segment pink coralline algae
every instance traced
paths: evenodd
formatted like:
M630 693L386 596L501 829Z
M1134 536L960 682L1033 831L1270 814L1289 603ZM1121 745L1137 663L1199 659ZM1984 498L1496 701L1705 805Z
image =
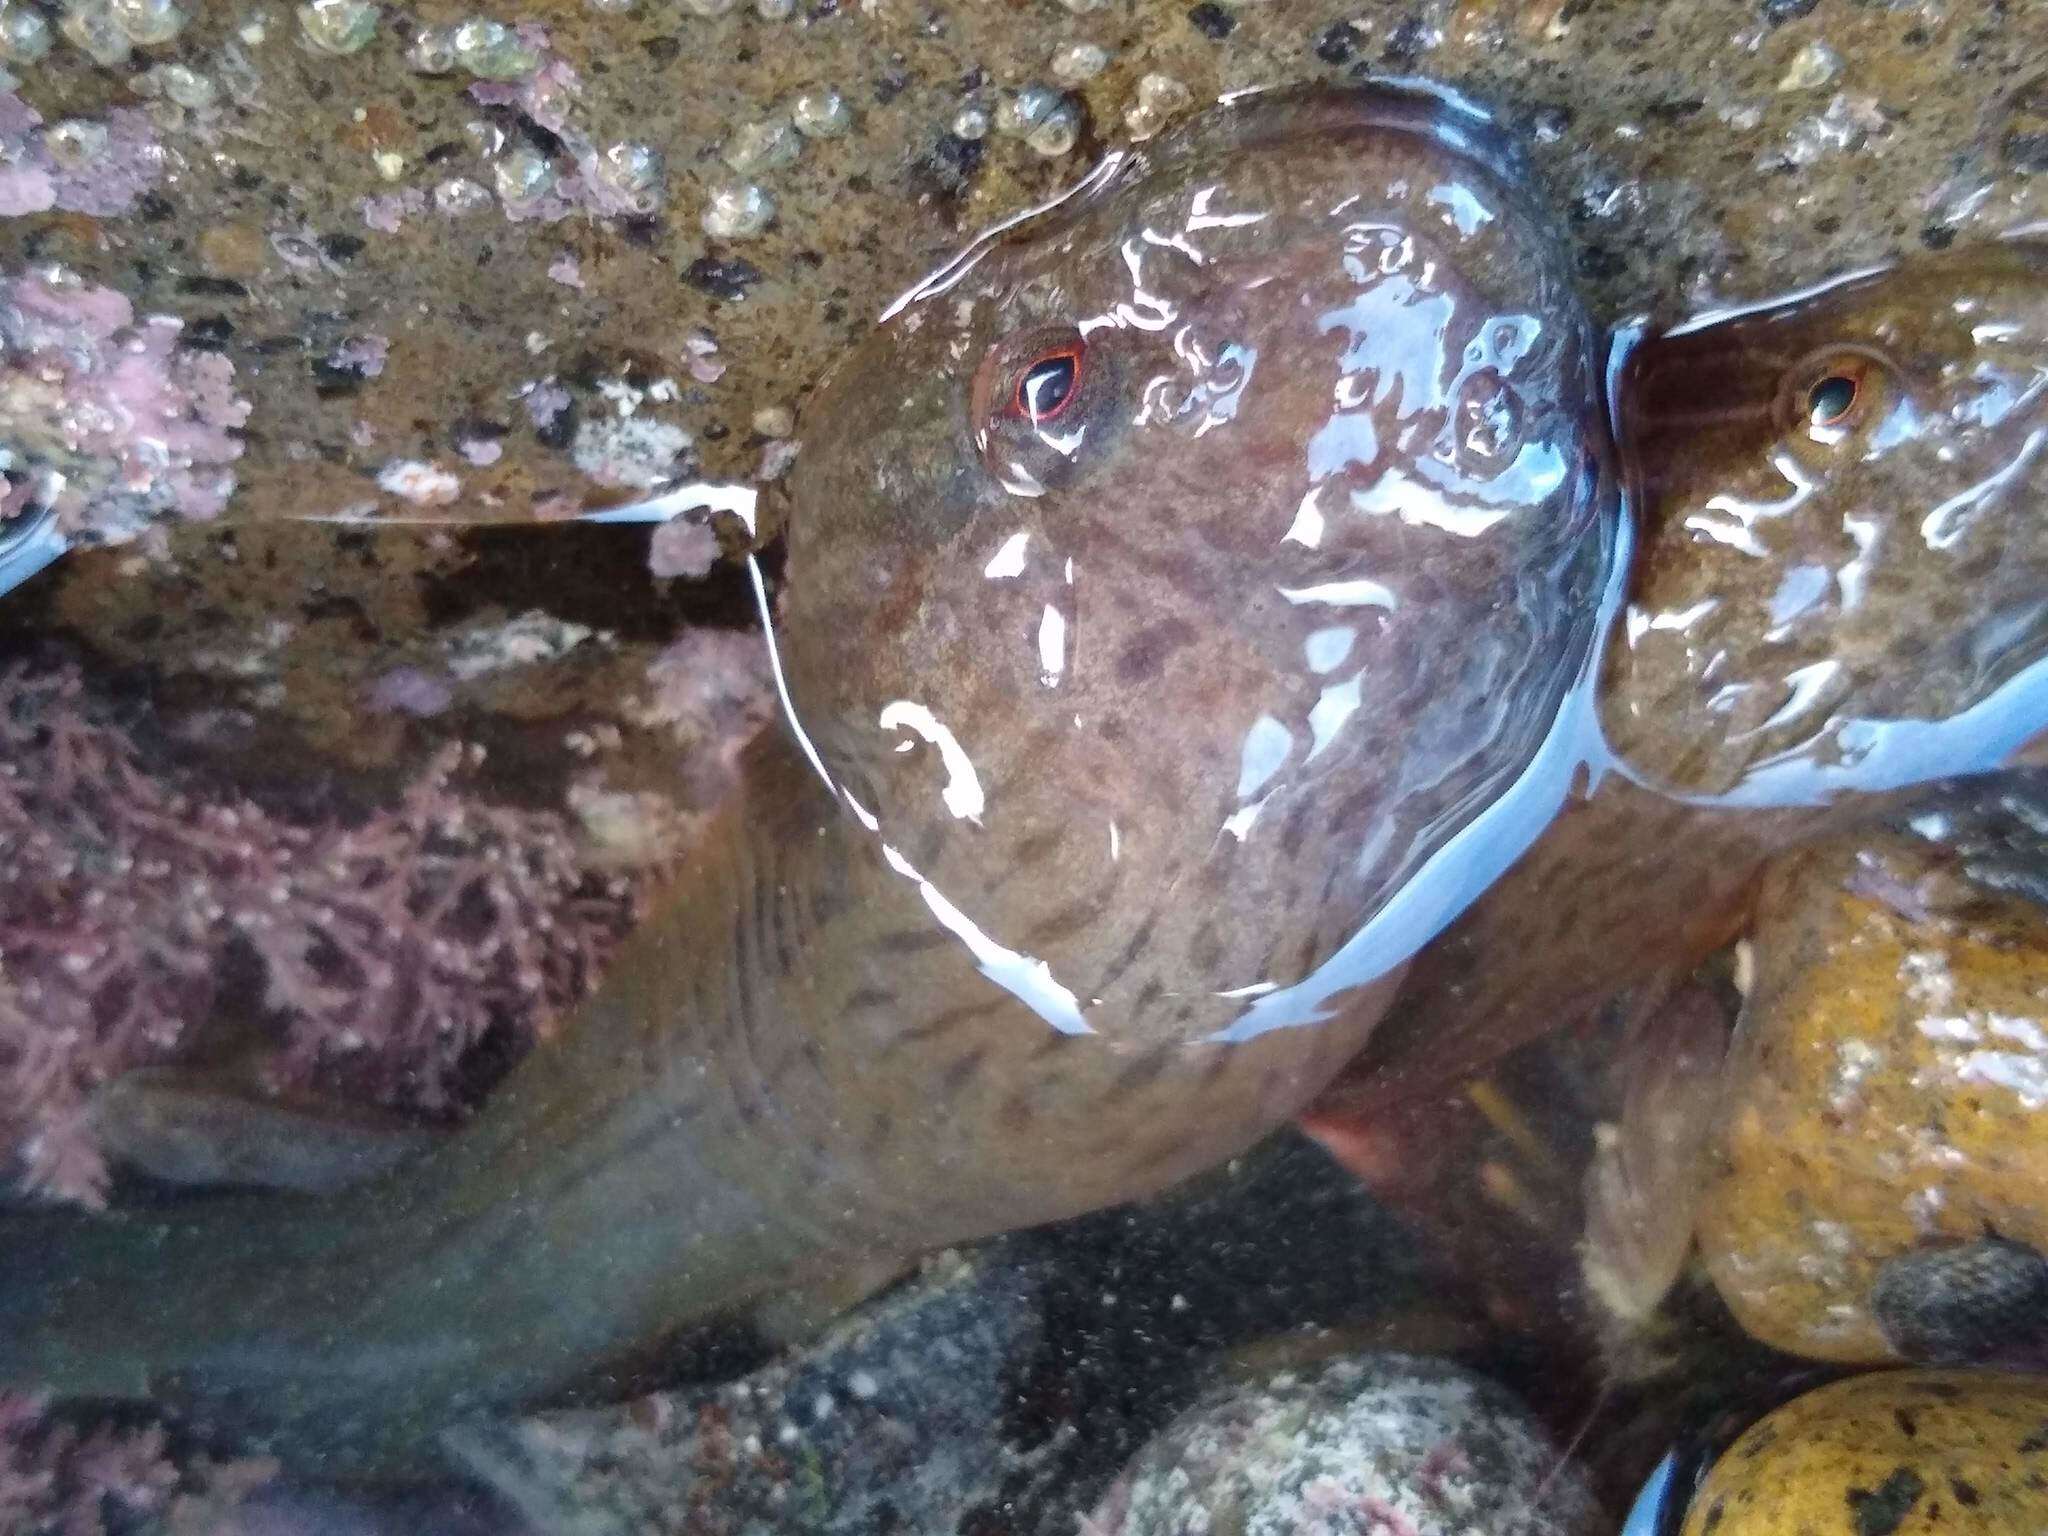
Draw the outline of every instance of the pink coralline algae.
M567 131L580 83L571 65L553 58L519 82L478 81L469 86L469 94L479 105L511 107L548 132L560 135ZM546 34L523 28L524 39L542 49L547 48Z
M406 218L423 213L427 206L427 195L418 188L409 187L390 192L366 197L361 200L360 207L366 226L381 233L396 233Z
M208 519L222 510L235 484L230 466L243 451L232 431L246 423L251 405L235 395L233 364L223 355L180 347L181 320L157 314L138 319L125 295L53 272L0 280L0 519L37 506L54 506L60 530L80 542L117 542L135 537L163 516Z
M684 752L677 759L678 777L687 785L694 804L713 805L737 782L738 761L746 746L775 713L776 699L767 645L757 632L705 628L691 630L662 650L648 665L647 678L651 692L638 714L642 725L667 729Z
M526 384L517 392L524 404L529 421L536 430L544 430L551 426L572 403L572 395L551 375L544 379Z
M649 568L658 578L701 578L708 573L720 554L717 538L707 521L684 514L657 526L650 539Z
M158 1426L104 1424L86 1427L44 1415L40 1402L24 1394L0 1390L0 1530L11 1536L99 1536L147 1529L168 1536L217 1536L229 1529L286 1531L277 1521L261 1527L236 1518L252 1495L276 1477L276 1463L252 1458L217 1462L202 1456L171 1457L164 1431Z
M165 1434L158 1428L127 1431L102 1428L83 1434L69 1426L43 1422L35 1399L0 1391L0 1529L25 1536L47 1531L54 1536L97 1536L110 1528L109 1515L126 1522L162 1513L180 1478L165 1457Z
M415 667L403 666L394 669L377 679L368 691L368 702L373 709L425 718L445 712L453 702L453 693L446 679Z
M147 112L134 108L115 108L102 120L44 126L41 115L11 92L0 93L0 215L17 215L58 209L101 217L127 215L162 176L162 152Z
M387 338L375 335L347 337L332 349L327 358L327 366L335 371L350 372L363 379L381 377L388 360L390 343Z
M92 1203L102 1198L107 1174L88 1119L92 1087L136 1065L175 1058L181 1043L227 1003L222 977L255 965L270 1053L262 1067L271 1083L437 1113L454 1108L456 1074L471 1046L494 1027L529 1041L582 998L637 909L641 884L596 872L563 814L487 804L466 787L475 754L450 746L394 803L358 819L289 819L232 793L192 788L144 761L133 736L93 699L76 669L17 664L0 673L0 1174L44 1196Z
M470 97L481 105L511 109L560 142L564 164L535 165L530 181L516 176L501 184L503 214L509 221L555 223L579 212L595 220L650 214L659 201L660 159L644 146L621 143L602 146L577 124L580 83L575 71L564 61L552 59L518 82L480 81L469 86ZM530 45L545 52L545 33L523 26L520 35Z
M549 265L547 273L551 280L573 289L582 290L586 285L578 258L573 253L565 251L558 254Z

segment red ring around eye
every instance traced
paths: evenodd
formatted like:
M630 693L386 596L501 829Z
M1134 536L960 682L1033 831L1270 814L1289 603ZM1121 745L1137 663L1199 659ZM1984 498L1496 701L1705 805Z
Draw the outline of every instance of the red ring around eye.
M1012 413L1028 422L1041 425L1055 421L1078 396L1082 372L1084 344L1076 338L1046 350L1032 360L1019 377L1011 404Z

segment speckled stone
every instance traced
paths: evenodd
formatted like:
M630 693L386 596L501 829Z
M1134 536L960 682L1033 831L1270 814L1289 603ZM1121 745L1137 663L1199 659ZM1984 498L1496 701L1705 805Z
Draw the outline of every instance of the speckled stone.
M1989 1234L2048 1249L2048 914L2022 898L1972 891L1936 849L1903 841L1843 845L1783 865L1765 887L1754 937L1755 979L1729 1055L1721 1133L1698 1227L1703 1262L1724 1299L1749 1333L1778 1348L1819 1359L1866 1364L1899 1358L1871 1302L1888 1262L1934 1245L1966 1243Z
M1014 1459L997 1432L1014 1364L1034 1348L1043 1326L1039 1307L1044 1271L991 1252L978 1258L941 1255L918 1281L831 1329L811 1347L724 1387L643 1397L624 1412L563 1413L528 1420L514 1429L459 1431L450 1436L458 1458L539 1530L576 1532L576 1536L730 1536L785 1530L845 1536L885 1529L938 1532L950 1529Z
M2048 1376L1900 1371L1863 1375L1812 1391L1763 1418L1724 1452L1689 1505L1682 1536L1797 1536L1836 1531L1862 1536L2015 1536L2048 1528Z
M1143 1451L1097 1506L1084 1528L1092 1536L1337 1536L1381 1530L1421 1536L1591 1536L1608 1528L1576 1466L1560 1466L1557 1453L1520 1404L1488 1380L1449 1364L1415 1356L1391 1354L1336 1360L1319 1369L1223 1386L1194 1406Z

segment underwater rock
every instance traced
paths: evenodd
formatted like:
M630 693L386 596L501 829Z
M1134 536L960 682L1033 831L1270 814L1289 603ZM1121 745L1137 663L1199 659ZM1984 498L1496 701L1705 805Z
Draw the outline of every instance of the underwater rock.
M513 1429L466 1432L456 1450L464 1465L542 1530L600 1536L670 1530L663 1520L698 1519L691 1536L732 1530L1001 1531L1008 1536L1074 1536L1076 1519L1153 1435L1202 1392L1218 1354L1244 1361L1397 1347L1432 1353L1470 1347L1472 1335L1420 1278L1414 1247L1355 1182L1304 1140L1283 1136L1167 1197L1011 1238L927 1264L917 1277L802 1338L790 1326L798 1302L817 1312L888 1276L850 1271L756 1311L753 1331L784 1351L765 1363L741 1352L730 1333L690 1339L689 1374L707 1378L602 1408L543 1414ZM818 1420L819 1391L833 1395L834 1413ZM738 1370L746 1375L716 1386L708 1378Z
M1338 1360L1318 1370L1221 1387L1192 1408L1141 1453L1082 1525L1088 1536L1186 1536L1197 1531L1249 1536L1338 1536L1367 1530L1438 1536L1481 1530L1492 1536L1563 1536L1604 1530L1602 1517L1576 1466L1564 1463L1515 1398L1483 1378L1446 1363L1415 1356L1387 1354Z
M1987 1373L1898 1371L1859 1376L1817 1389L1776 1410L1751 1427L1720 1457L1691 1501L1682 1536L1802 1536L1811 1532L1856 1532L1860 1536L2004 1536L2048 1527L2048 1377Z
M116 152L135 210L123 216L52 206L0 222L0 273L60 261L148 314L232 329L218 344L253 412L230 518L269 520L294 511L411 510L376 480L388 460L446 458L465 418L482 408L515 418L521 389L566 391L586 417L625 414L599 381L675 382L678 394L636 408L691 437L708 476L750 472L749 413L808 384L897 290L959 236L1045 197L1109 140L1148 140L1231 89L1382 72L1433 74L1509 104L1530 126L1545 187L1578 227L1580 275L1602 316L1754 297L1935 238L1968 238L2025 223L2044 212L2037 82L2044 40L2038 7L1827 6L1780 28L1714 6L1630 10L1476 0L1370 15L1340 0L1235 7L1220 41L1187 22L1188 0L944 9L763 0L752 6L559 5L487 10L456 36L461 7L399 11L324 0L310 7L136 6L0 7L0 45L23 105L52 124L148 122L155 159ZM170 534L195 592L175 606L113 559L65 561L44 585L101 644L175 673L222 629L278 602L214 554L220 533L177 524ZM494 463L464 472L461 517L520 521L563 500L603 499L559 438L520 429ZM758 173L780 216L743 247L706 237L700 218L730 170L716 155L739 127L788 114L806 143L795 162ZM1062 84L1083 126L1072 153L1047 160L1027 139L985 132L998 90L1042 78ZM389 368L352 386L321 369L337 325L391 339ZM369 677L387 661L347 651L289 664L292 709L309 715L337 708L308 681L328 669ZM29 209L57 192L50 168L0 154L0 194ZM285 544L286 572L318 590L343 536L323 531ZM732 367L714 386L687 376L683 340L713 324ZM1826 89L1779 91L1786 73L1823 46L1841 61ZM648 163L632 146L659 153L668 168L661 207L637 214L632 182ZM452 181L490 190L491 207L456 217L433 194ZM1809 142L1827 153L1760 177L1757 161ZM970 161L940 189L926 168L935 152ZM1101 53L1105 67L1071 84L1059 61ZM579 263L580 289L550 278L565 254ZM982 139L950 138L947 126L980 114Z
M851 1533L890 1529L933 1533L950 1529L1015 1461L1000 1432L1016 1362L1032 1350L1041 1332L1042 1268L999 1246L974 1256L941 1255L916 1282L835 1326L810 1348L725 1386L642 1397L625 1410L557 1413L502 1430L463 1428L447 1435L454 1457L541 1530L584 1536L722 1536L767 1531Z
M2048 914L2019 898L1967 886L1941 851L1905 842L1837 846L1779 867L1766 885L1754 938L1755 978L1731 1053L1725 1114L1699 1229L1704 1265L1745 1329L1767 1343L1814 1359L1871 1363L1899 1358L1898 1340L1920 1331L1954 1338L1954 1322L1882 1327L1871 1297L1888 1263L1916 1251L1998 1237L2036 1249L2048 1247ZM2018 1270L1986 1292L1985 1306L2005 1306L1997 1286L2027 1283Z

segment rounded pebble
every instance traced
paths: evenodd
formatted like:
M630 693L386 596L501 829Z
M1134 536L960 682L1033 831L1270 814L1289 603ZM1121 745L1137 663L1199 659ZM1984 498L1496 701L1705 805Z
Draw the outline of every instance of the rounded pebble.
M2048 1377L1992 1373L1917 1371L1872 1372L1810 1391L1763 1418L1734 1442L1712 1467L1687 1509L1682 1536L1801 1536L1808 1532L1860 1533L1874 1536L1991 1536L2048 1529Z
M838 91L827 88L820 88L798 94L792 105L792 121L796 129L808 138L837 138L848 132L852 124L851 109Z
M84 171L105 154L110 142L110 134L105 126L88 120L72 119L53 124L45 135L44 146L53 161L62 169L72 172Z
M468 178L456 177L443 181L434 188L433 199L436 208L442 213L453 216L460 216L478 211L490 205L492 200L490 191L479 183Z
M320 52L332 55L352 54L364 48L375 36L379 20L377 6L361 0L310 0L298 7L297 15L301 31L309 45Z
M793 164L801 154L802 144L793 124L786 118L775 116L741 124L730 134L723 148L721 157L730 168L742 176L753 176Z
M1081 126L1080 112L1071 102L1061 101L1025 134L1025 142L1032 151L1046 158L1056 158L1070 153L1078 143Z
M1042 86L1028 86L1004 97L997 108L992 121L995 131L1006 136L1022 137L1028 134L1058 108L1062 99L1058 92Z
M738 0L683 0L684 8L697 16L708 18L713 18L725 15L733 9Z
M747 182L719 186L712 190L702 217L702 227L711 237L725 239L743 239L756 235L765 229L775 216L776 204L772 196L757 183Z
M1780 91L1789 92L1816 89L1832 83L1842 71L1843 63L1841 56L1825 43L1815 40L1806 44L1793 59L1776 86Z
M155 67L149 74L155 89L178 106L194 111L204 111L217 103L218 89L210 78L182 64L166 63Z
M33 64L45 56L52 45L51 28L40 13L20 4L0 4L0 60L19 65Z
M487 158L497 155L505 146L507 139L505 131L500 125L487 119L478 118L467 121L463 127L463 134L478 155Z
M1409 1536L1604 1536L1608 1529L1576 1463L1563 1462L1525 1409L1501 1387L1453 1365L1419 1357L1390 1354L1334 1361L1317 1369L1225 1386L1205 1396L1150 1443L1105 1494L1085 1528L1096 1536L1179 1536L1200 1531L1256 1536L1352 1536L1373 1531Z
M1064 85L1074 86L1093 78L1102 72L1109 62L1109 55L1106 49L1091 43L1077 43L1061 49L1053 55L1050 66L1053 77Z
M1697 1228L1703 1265L1741 1325L1758 1340L1795 1354L1847 1364L1900 1359L1873 1302L1888 1263L1915 1250L1996 1235L2048 1250L2048 1060L2048 915L2023 898L1964 886L1940 850L1908 840L1844 843L1777 867L1765 883L1751 940L1755 975L1729 1055L1719 1144Z
M988 113L977 106L965 106L956 113L949 126L949 131L956 137L966 141L976 141L985 137L990 130L991 125Z
M111 0L110 11L111 17L134 45L153 46L173 41L185 27L188 17L174 0Z
M794 429L794 413L787 405L776 404L760 408L752 415L751 428L760 436L773 439L787 438Z
M1869 1303L1888 1342L1902 1358L1933 1364L1974 1364L1997 1357L2014 1346L2037 1350L2048 1335L2048 1257L2030 1246L1994 1236L1912 1250L1888 1260L1873 1286Z

